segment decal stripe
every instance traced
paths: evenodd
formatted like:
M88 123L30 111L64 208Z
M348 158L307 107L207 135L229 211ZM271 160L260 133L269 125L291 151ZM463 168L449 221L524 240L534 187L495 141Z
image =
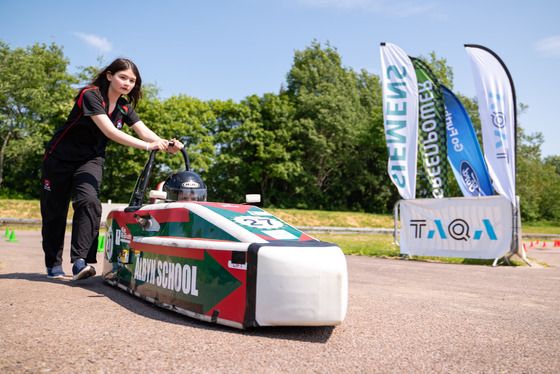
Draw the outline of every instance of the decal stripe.
M189 211L185 208L173 208L171 209L167 209L163 210L159 209L140 209L137 214L141 213L142 214L150 213L154 218L154 219L160 223L167 222L190 222Z
M177 257L202 260L204 257L204 250L200 249L192 248L179 248L171 246L164 246L160 244L151 244L141 243L134 240L135 244L132 249L136 251L146 252L160 255Z
M238 213L243 214L245 213L253 207L251 205L237 204L222 203L202 202L198 203L201 205L217 208L235 212Z
M239 243L224 241L220 241L205 239L189 239L161 237L134 237L134 250L139 250L152 253L179 257L200 259L204 259L204 250L235 251L246 251L250 243Z
M194 203L185 203L186 206L195 214L219 227L224 231L242 242L249 243L266 243L267 241L260 237L243 228L219 214L200 204Z
M305 233L302 233L301 238L300 236L299 241L318 241L318 239L316 239L313 237Z

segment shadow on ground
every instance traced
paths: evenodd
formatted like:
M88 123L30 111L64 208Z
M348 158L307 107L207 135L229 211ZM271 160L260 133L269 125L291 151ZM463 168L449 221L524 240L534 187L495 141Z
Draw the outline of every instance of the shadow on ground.
M72 288L77 287L89 290L97 294L88 297L105 297L131 312L147 318L183 326L202 329L221 331L251 336L263 337L273 339L289 340L323 344L327 342L334 330L334 326L303 326L261 327L242 330L222 325L214 324L185 316L157 306L151 303L105 283L100 275L78 281L73 281L68 277L64 279L50 279L41 273L9 273L0 275L0 280L7 279L43 283L56 283L65 285Z

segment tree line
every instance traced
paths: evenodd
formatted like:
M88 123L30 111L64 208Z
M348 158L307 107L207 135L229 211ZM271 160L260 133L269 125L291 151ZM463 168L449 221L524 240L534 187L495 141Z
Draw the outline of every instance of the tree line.
M389 213L400 196L387 175L387 154L383 124L382 98L380 77L363 69L359 72L344 66L335 46L314 41L306 49L294 52L293 63L279 92L248 96L239 102L216 100L203 101L183 94L164 99L159 97L157 87L149 84L144 86L144 97L136 108L140 118L160 136L179 139L186 145L192 169L200 175L208 186L210 201L243 202L245 193L261 193L265 207L373 212ZM88 82L100 67L84 67L76 74L67 73L69 62L58 44L37 44L24 48L12 48L0 40L0 196L4 198L38 198L40 191L40 172L45 144L64 121L70 111L77 88ZM560 180L560 156L551 156L544 159L541 155L542 133L526 134L521 128L518 135L518 169L517 182L523 220L560 220L560 193L557 187ZM146 152L109 142L101 191L101 201L128 202L136 181L148 157ZM183 169L183 157L162 153L157 155L151 182L152 189L174 171ZM433 54L422 58L446 87L453 88L453 72L445 60ZM475 99L459 95L479 134L480 126ZM423 197L426 182L419 170L418 197ZM451 184L450 196L462 196L456 182ZM520 103L520 112L528 109Z

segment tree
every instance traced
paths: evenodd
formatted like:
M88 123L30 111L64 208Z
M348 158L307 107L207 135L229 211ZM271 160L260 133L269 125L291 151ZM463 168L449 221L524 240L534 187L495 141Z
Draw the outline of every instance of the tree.
M520 197L520 203L522 219L529 221L535 221L541 219L540 207L542 203L545 184L537 177L543 174L544 170L541 158L541 152L540 147L543 142L543 137L541 133L527 135L522 129L518 129L517 160L517 174L516 179L517 193Z
M250 175L250 170L254 157L255 148L251 145L253 134L261 132L259 124L255 119L250 106L235 103L231 100L225 101L214 100L210 104L215 117L209 128L213 136L216 153L215 159L208 171L208 180L209 196L222 201L242 202L244 193L253 192L256 187L255 182Z
M560 156L556 155L549 155L551 156L547 156L544 160L544 163L552 168L552 172L558 176L560 177Z
M68 60L64 58L62 48L55 45L36 44L25 48L12 49L5 43L0 41L0 188L7 187L15 191L39 191L37 182L39 178L41 158L45 144L55 130L65 119L72 106L71 99L74 94L72 84L76 82L76 78L66 72ZM9 163L10 179L4 181L4 168Z
M560 186L560 156L556 155L548 156L544 159L544 173L540 181L545 183L545 187L543 203L541 205L541 210L543 218L551 221L560 222L560 189L557 187Z
M213 105L220 119L214 131L218 153L211 171L213 184L212 189L213 193L234 201L242 201L244 193L260 193L268 205L283 206L292 199L293 191L288 187L301 171L301 166L292 156L290 150L296 141L292 136L291 129L294 110L286 95L276 95L268 92L261 97L254 95L247 97L238 104L230 102L214 102Z
M383 121L382 96L380 77L362 70L358 77L357 85L361 105L365 115L363 119L364 123L354 142L357 148L357 157L346 164L344 175L347 181L345 188L350 188L350 193L346 200L346 209L383 213L391 211L395 203L399 198L399 194L387 174L387 166L388 154L386 145Z
M196 99L181 95L172 97L166 100L160 100L155 95L158 88L148 85L144 87L145 98L138 103L137 112L144 123L159 136L165 139L176 138L184 144L189 156L192 170L198 173L208 170L213 161L214 153L213 140L209 130L210 125L214 120L214 115L209 104ZM103 198L121 202L128 202L137 179L148 159L148 153L131 147L126 147L111 141L107 145L107 157L104 166L104 178L106 182L101 184L101 194ZM184 160L179 154L169 155L164 152L158 152L150 181L150 188L154 189L158 183L164 181L172 172L184 169ZM135 137L134 131L126 126L122 129Z
M300 141L293 151L302 158L301 163L306 172L298 184L302 186L307 186L306 199L302 199L302 207L325 208L333 203L347 202L349 190L340 188L345 180L343 171L346 164L358 158L356 139L366 125L369 114L360 103L367 98L360 96L358 75L350 68L343 67L338 52L328 44L323 48L315 41L305 51L296 51L293 65L287 76L287 92L295 108L294 120L295 124L293 135Z
M453 84L454 74L452 69L447 63L447 59L443 58L438 58L434 50L429 55L429 59L423 56L419 57L422 61L429 65L432 71L435 75L440 83L445 86L449 89L453 91L454 83Z

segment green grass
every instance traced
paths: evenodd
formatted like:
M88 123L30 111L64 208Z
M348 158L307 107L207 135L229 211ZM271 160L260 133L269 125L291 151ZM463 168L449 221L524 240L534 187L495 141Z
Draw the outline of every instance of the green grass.
M364 228L394 228L394 223L392 215L387 215L356 212L338 212L311 210L283 209L268 209L264 209L293 226L322 227L341 227Z
M402 257L398 247L395 243L392 235L344 235L322 234L312 234L312 236L320 240L337 244L346 255L357 255L373 257L398 259ZM485 265L489 266L493 265L494 260L472 259L422 256L407 256L407 260L419 261L455 263L474 265ZM524 262L520 260L510 259L511 266L527 266ZM531 259L531 262L539 262L535 259ZM547 264L540 263L542 266Z
M522 233L543 234L556 235L560 235L560 224L553 222L544 221L542 222L522 223Z
M388 215L364 213L287 209L264 209L293 226L318 227L384 228L392 229L394 225L393 215ZM358 235L324 234L310 234L318 239L338 244L345 254L389 258L400 258L401 255L392 235ZM0 203L0 217L11 218L41 219L39 200L25 200L3 199ZM522 228L524 234L530 233L541 234L555 234L560 235L560 227L553 223L545 222L537 223L523 223ZM486 260L451 258L443 258L416 256L411 256L412 260L485 265L491 265L494 260ZM39 226L23 226L15 227L9 226L13 230L38 230ZM513 260L512 265L524 265L523 262ZM72 207L70 206L69 218L72 214Z
M38 200L24 200L4 199L0 199L0 217L5 218L14 218L37 219L41 218L40 208L40 204Z
M343 251L346 254L381 257L392 258L397 258L401 256L398 248L394 243L394 238L390 235L345 235L323 234L310 234L314 237L323 241L334 243L338 245Z

